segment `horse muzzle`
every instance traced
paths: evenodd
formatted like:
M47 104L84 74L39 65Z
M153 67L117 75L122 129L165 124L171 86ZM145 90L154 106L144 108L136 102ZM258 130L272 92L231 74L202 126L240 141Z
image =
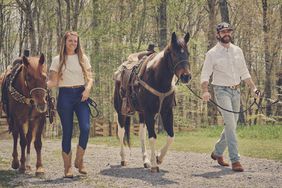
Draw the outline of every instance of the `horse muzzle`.
M35 106L36 110L40 113L45 113L47 110L47 104L36 104Z
M180 75L180 79L182 83L188 83L191 79L192 78L191 74L187 73L184 73Z

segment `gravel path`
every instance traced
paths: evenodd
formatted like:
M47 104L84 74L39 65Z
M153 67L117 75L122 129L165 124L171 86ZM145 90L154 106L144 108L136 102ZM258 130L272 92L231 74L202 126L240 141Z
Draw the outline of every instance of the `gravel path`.
M81 176L74 168L74 179L63 179L63 164L60 153L60 141L43 140L43 162L46 172L43 177L35 177L34 173L35 163L35 152L33 149L31 159L32 171L25 174L20 174L16 171L10 168L11 155L12 151L12 140L0 140L0 175L9 175L8 185L12 187L106 187L194 187L226 187L230 188L235 187L282 187L282 163L270 160L249 158L242 156L241 162L245 168L245 172L239 173L235 173L229 168L219 167L215 162L210 159L209 154L202 154L187 152L178 152L170 150L163 163L160 167L160 173L151 173L148 169L144 169L141 158L141 149L137 148L132 148L131 152L127 149L127 154L128 164L125 168L120 166L119 148L113 147L108 147L89 144L85 158L85 162L87 166L88 172L88 176Z

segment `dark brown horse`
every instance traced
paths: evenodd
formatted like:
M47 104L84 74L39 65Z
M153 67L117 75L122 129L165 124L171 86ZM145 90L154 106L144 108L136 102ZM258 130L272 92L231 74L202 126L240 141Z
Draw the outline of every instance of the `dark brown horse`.
M44 55L39 56L41 57L32 57L26 58L25 56L14 61L13 66L8 70L4 76L2 84L2 106L4 111L7 115L7 121L9 125L9 130L13 136L14 144L12 156L13 156L12 167L14 169L19 169L20 172L24 172L28 169L30 169L30 151L31 143L34 142L34 146L37 154L36 175L44 174L44 169L42 164L41 151L42 145L41 136L46 120L46 115L47 105L46 101L47 87L46 83L47 69L45 62ZM20 135L21 156L19 164L17 149L18 137ZM27 147L27 156L25 152Z
M139 133L141 143L144 167L146 168L151 166L151 172L158 172L159 170L158 164L161 164L167 152L168 148L174 140L173 121L173 113L172 108L174 104L174 96L175 98L174 87L172 81L174 75L183 82L186 83L191 79L189 68L187 44L189 40L189 33L187 33L183 39L178 39L174 32L171 37L171 40L164 50L154 56L155 57L149 56L147 62L146 59L141 69L143 73L136 75L130 79L136 81L133 87L126 88L122 88L123 80L115 82L114 102L114 106L118 116L118 135L120 140L121 148L120 154L121 156L121 166L125 165L124 136L126 136L128 145L130 146L129 137L130 116L125 115L122 111L123 102L125 90L131 88L130 97L135 110L139 113L140 126ZM155 146L156 139L155 126L156 121L159 121L162 120L164 129L168 135L166 145L161 150L159 155L156 155ZM148 134L151 151L151 159L149 160L146 151L145 143L146 131L146 127L148 130Z

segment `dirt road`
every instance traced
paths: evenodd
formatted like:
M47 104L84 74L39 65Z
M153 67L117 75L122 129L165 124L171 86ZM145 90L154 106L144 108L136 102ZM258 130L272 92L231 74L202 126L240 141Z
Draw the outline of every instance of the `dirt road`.
M151 173L148 169L144 169L141 158L141 149L137 148L132 148L131 152L127 150L128 165L125 168L120 166L119 148L94 145L89 143L85 159L88 171L88 176L82 176L74 169L75 178L71 179L63 179L63 164L60 151L60 142L57 140L44 140L43 145L43 162L46 172L44 177L35 177L34 173L35 163L35 151L32 150L31 162L33 168L31 172L24 174L20 174L12 169L10 167L12 148L12 140L0 140L0 181L0 187L33 187L126 187L194 187L226 187L230 188L235 187L282 187L282 163L269 160L249 158L242 156L241 161L246 171L242 173L235 173L229 168L219 167L215 162L210 159L209 154L204 154L170 151L160 167L160 173ZM73 149L75 148L75 144L73 144Z

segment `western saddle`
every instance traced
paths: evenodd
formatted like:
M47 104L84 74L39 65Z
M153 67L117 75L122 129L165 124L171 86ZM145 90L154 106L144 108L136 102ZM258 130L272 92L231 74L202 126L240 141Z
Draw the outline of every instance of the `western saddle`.
M138 105L137 96L136 90L139 85L138 80L138 76L140 79L144 73L145 72L147 63L155 56L154 45L150 44L147 50L142 52L134 53L128 56L127 61L123 62L118 68L118 69L114 74L114 80L115 80L120 83L120 95L122 99L122 103L121 112L124 115L129 116L134 114L136 110L135 111L135 106Z

